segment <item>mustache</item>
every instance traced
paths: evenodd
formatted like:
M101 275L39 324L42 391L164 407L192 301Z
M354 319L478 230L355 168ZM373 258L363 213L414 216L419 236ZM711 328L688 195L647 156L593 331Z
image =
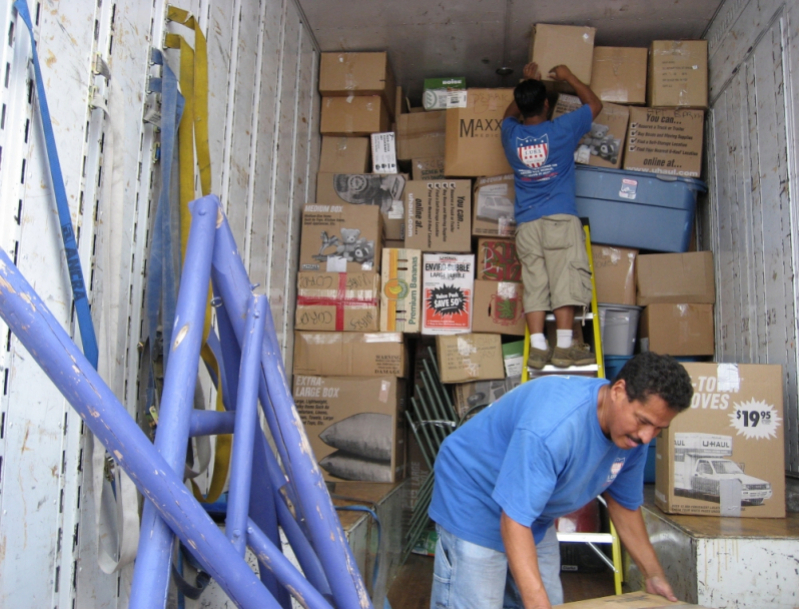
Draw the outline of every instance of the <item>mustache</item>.
M632 436L628 436L632 441L639 445L641 445L644 443L640 438Z

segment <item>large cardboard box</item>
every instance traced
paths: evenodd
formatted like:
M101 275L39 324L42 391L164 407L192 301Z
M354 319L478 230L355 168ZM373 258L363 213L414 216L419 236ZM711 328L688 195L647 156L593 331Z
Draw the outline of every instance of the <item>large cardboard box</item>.
M651 304L644 309L641 315L639 331L639 340L642 351L649 351L676 356L712 356L714 352L714 331L713 304L683 304Z
M400 174L345 174L319 173L317 177L316 196L316 204L335 205L344 202L359 205L374 205L379 207L382 216L384 235L386 239L397 240L404 239L404 223L405 219L403 193L406 182L405 176Z
M422 266L422 254L420 250L387 248L383 250L382 268L381 307L380 326L381 332L393 332L418 333L421 328Z
M604 102L636 105L642 105L646 103L647 64L648 54L648 48L618 47L594 47L592 70L590 86L593 92Z
M543 81L552 81L548 74L556 65L565 64L579 80L586 84L591 83L595 33L597 29L590 27L541 24L535 24L532 30L530 52L530 61L537 63L541 72Z
M499 176L483 177L476 180L474 188L472 234L475 236L514 237L516 227L514 210L515 200L514 174L508 174Z
M423 254L422 334L443 334L466 333L471 331L474 283L474 255L436 254Z
M370 142L368 138L362 137L349 137L323 136L322 141L319 172L354 174L360 174L369 172L370 150Z
M783 386L782 366L776 365L685 363L685 367L691 377L694 393L691 408L677 416L657 438L656 451L656 504L666 512L701 515L780 518L785 516Z
M358 96L354 97L323 97L321 105L320 133L324 135L345 136L364 136L379 132L385 132L390 130L390 122L389 113L385 102L380 96Z
M488 176L512 173L512 169L508 163L501 142L501 124L505 112L513 97L513 89L467 89L467 107L446 110L445 176L473 177Z
M592 254L594 274L597 296L597 301L603 303L619 304L631 306L636 304L636 260L638 256L638 250L604 245L592 245Z
M481 408L494 402L506 393L521 384L521 375L497 380L471 382L458 384L453 387L454 404L458 413L461 418L472 412L476 412Z
M637 305L644 306L654 303L694 303L715 304L715 282L713 256L711 251L668 254L647 254L639 257L636 271L637 285Z
M379 270L379 266L383 233L381 212L379 207L370 205L355 205L343 203L338 205L307 204L303 209L299 267L300 271L348 272Z
M379 301L380 275L375 272L328 273L324 272L299 272L297 280L298 289L295 322L295 330L303 330L333 332L376 332L379 328Z
M383 98L391 115L395 115L396 91L395 78L386 52L355 52L347 53L327 52L321 54L320 62L319 91L322 96L337 96L341 97L378 95Z
M522 282L522 267L517 255L515 239L489 238L482 238L478 240L477 253L477 279L496 281Z
M446 111L434 111L432 112L417 112L402 114L397 117L397 156L399 160L410 160L414 158L431 157L443 157L445 150L446 120Z
M505 379L501 343L501 337L497 334L460 334L437 336L436 343L437 358L441 381L445 383L462 383L480 380Z
M444 170L444 158L443 155L439 157L415 158L411 160L412 168L412 179L417 181L422 180L429 180L442 179L445 177Z
M631 107L626 147L623 164L623 169L698 178L701 172L703 142L704 112L699 110L672 108L643 108Z
M514 282L482 280L475 280L472 325L473 332L521 336L525 335L525 323L523 299L523 284Z
M591 130L580 141L574 155L575 162L594 166L610 168L619 168L622 162L624 145L629 119L630 111L627 106L605 103L601 112L592 122ZM553 119L564 114L577 110L583 104L577 96L560 94L553 112Z
M471 252L471 183L467 180L457 180L445 179L428 181L408 181L405 187L405 219L406 223L404 237L406 247L426 251L451 252Z
M404 478L406 443L404 418L405 402L405 381L392 377L330 377L295 375L293 392L295 404L308 436L311 447L327 481L352 480L374 482L395 482Z
M666 609L666 607L677 606L681 609L707 609L702 606L680 602L673 603L666 600L661 596L653 594L648 594L644 592L636 592L621 595L587 600L569 603L557 606L561 609Z
M708 40L685 40L683 41L652 41L650 48L648 86L648 106L653 107L686 107L706 109L708 105Z
M407 357L404 339L401 333L395 332L365 333L355 332L295 332L293 371L295 375L332 376L384 376L407 377Z

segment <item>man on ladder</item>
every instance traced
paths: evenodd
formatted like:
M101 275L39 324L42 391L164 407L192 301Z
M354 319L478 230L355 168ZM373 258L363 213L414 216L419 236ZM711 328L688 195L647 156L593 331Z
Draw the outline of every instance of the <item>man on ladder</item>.
M580 139L590 130L592 121L601 112L602 104L598 97L564 65L554 67L549 76L571 85L584 105L575 111L549 121L549 104L545 87L539 79L538 65L531 63L524 67L525 80L515 88L513 101L506 110L502 126L502 140L506 155L515 175L515 211L517 252L522 265L525 316L530 336L529 367L540 369L550 362L557 367L583 366L596 363L596 358L584 344L572 339L575 306L586 307L591 301L591 281L583 230L576 212L574 152ZM558 343L550 351L544 335L545 315L550 310L554 312Z

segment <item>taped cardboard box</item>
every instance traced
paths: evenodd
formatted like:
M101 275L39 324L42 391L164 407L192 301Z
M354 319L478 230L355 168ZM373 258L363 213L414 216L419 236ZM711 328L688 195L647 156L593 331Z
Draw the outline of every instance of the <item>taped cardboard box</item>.
M636 304L636 261L638 257L638 250L604 245L592 245L592 254L594 275L598 302L631 306Z
M417 181L422 180L429 180L442 179L445 177L444 170L444 159L443 155L439 157L417 158L412 159L412 178Z
M604 102L608 102L635 105L646 105L648 48L616 47L595 47L593 55L592 72L590 87L595 94Z
M507 161L501 141L501 124L505 112L513 98L513 89L467 89L467 107L446 110L445 175L449 177L472 177L489 176L513 173Z
M379 328L379 301L380 275L374 272L329 273L325 272L299 272L297 280L298 289L295 322L295 330L335 332L376 332Z
M363 333L357 332L295 332L294 359L293 374L321 376L384 376L407 377L407 357L404 339L401 333L395 332Z
M399 160L410 160L414 158L433 157L443 157L445 152L446 120L446 111L436 111L432 112L413 112L397 116L397 156Z
M644 592L636 592L627 594L587 600L559 605L560 609L665 609L672 606L677 606L681 609L708 609L703 606L681 602L670 602L666 600L661 596L653 594L648 594Z
M382 255L382 278L380 326L381 332L393 332L418 333L421 328L422 264L422 254L420 250L384 248Z
M521 384L521 375L497 380L469 382L458 384L453 387L454 404L460 418L476 412L483 407L495 402L503 395Z
M365 205L355 205L344 203L338 205L308 204L303 208L299 266L299 271L350 272L379 270L383 233L382 219L380 210L377 206Z
M321 105L320 133L324 135L345 136L365 136L379 132L386 132L390 130L390 122L389 113L385 102L378 96L357 96L353 97L323 97Z
M386 52L357 52L345 53L327 52L320 55L319 93L323 96L337 96L341 97L378 95L384 99L389 113L395 116L396 88L395 78Z
M423 254L422 334L445 334L466 333L471 331L474 289L474 255L436 254Z
M472 234L475 236L514 237L516 227L514 210L515 200L514 174L478 178L474 186Z
M480 380L504 379L505 375L502 355L501 338L498 334L461 334L437 336L436 341L437 360L442 383L462 383Z
M362 137L349 137L323 136L322 140L320 160L320 172L353 174L368 173L370 164L370 142L368 138Z
M600 114L592 121L591 130L580 141L574 155L575 162L594 166L618 169L621 165L630 112L628 107L609 103L605 103ZM553 113L553 119L578 109L582 104L579 98L572 95L560 94Z
M713 305L707 304L650 304L642 311L639 329L639 340L642 351L648 351L675 356L712 356L714 352L714 330Z
M517 256L516 243L514 239L488 238L482 238L478 240L477 253L477 279L497 281L522 282L522 271L521 264Z
M783 400L783 374L781 365L718 364L714 363L685 363L684 367L691 377L694 390L691 408L677 416L658 437L656 447L656 503L664 512L701 515L781 518L785 516L784 439Z
M526 327L524 314L523 295L523 284L514 282L482 280L478 279L474 283L474 300L472 322L472 332L493 333L507 335L524 336Z
M684 40L682 41L652 41L650 48L648 84L648 106L653 107L684 107L708 109L708 40Z
M636 273L637 281L637 305L644 306L655 303L692 303L715 304L715 277L712 251L672 254L650 254L639 256Z
M445 179L428 181L409 181L405 187L405 218L406 222L404 237L406 247L423 251L454 252L471 252L471 184L469 180L459 180Z
M331 481L348 480L375 482L396 482L404 478L406 445L404 417L405 403L405 380L389 377L330 377L295 375L293 390L295 404L306 431L314 454L323 472L324 478Z
M703 142L704 114L702 110L671 108L643 108L631 107L627 140L623 164L623 169L697 178L701 175Z
M586 84L591 82L595 33L597 28L578 26L552 25L547 24L535 24L532 30L529 60L537 63L541 72L542 81L554 82L548 73L556 66L562 64L568 66L572 73L581 81ZM558 87L570 87L562 83L558 83Z

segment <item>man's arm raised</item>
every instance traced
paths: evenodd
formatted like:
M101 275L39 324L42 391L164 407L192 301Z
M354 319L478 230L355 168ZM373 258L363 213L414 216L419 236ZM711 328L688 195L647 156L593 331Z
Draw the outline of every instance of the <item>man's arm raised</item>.
M580 100L591 108L593 118L596 118L602 110L603 104L589 86L583 83L573 74L567 66L563 65L557 65L550 71L549 75L556 80L566 82L573 87Z

